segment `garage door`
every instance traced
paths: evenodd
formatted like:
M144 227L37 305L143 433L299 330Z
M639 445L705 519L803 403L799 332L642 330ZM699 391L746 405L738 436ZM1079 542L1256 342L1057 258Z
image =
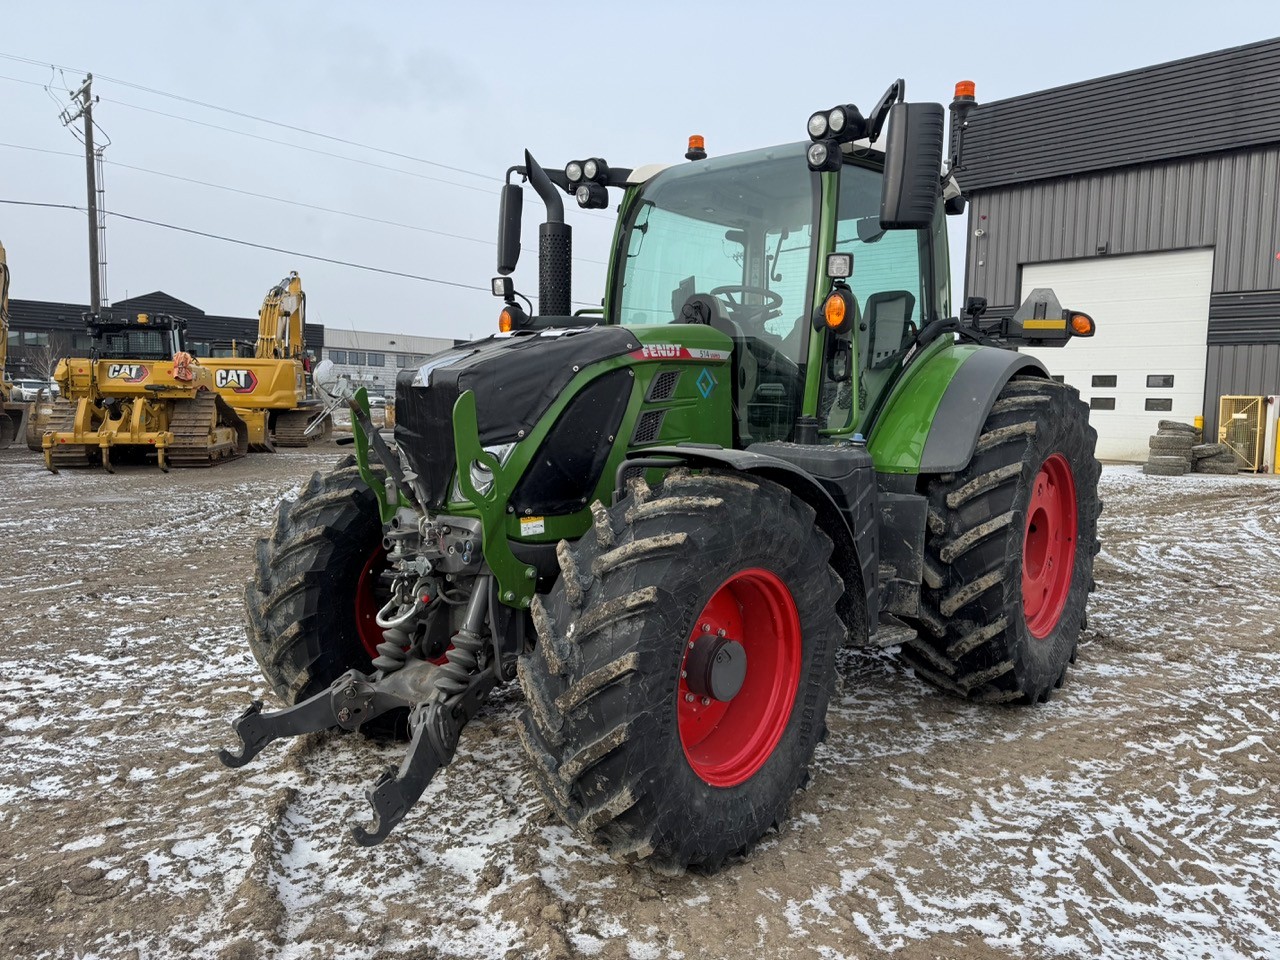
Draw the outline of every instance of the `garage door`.
M1098 433L1098 457L1103 459L1144 461L1148 454L1148 438L1161 418L1189 422L1202 413L1206 358L1206 339L1213 256L1210 249L1025 265L1022 269L1021 299L1036 287L1052 287L1065 307L1087 311L1097 321L1097 334L1091 339L1074 340L1062 349L1027 349L1078 390L1091 408L1090 419Z

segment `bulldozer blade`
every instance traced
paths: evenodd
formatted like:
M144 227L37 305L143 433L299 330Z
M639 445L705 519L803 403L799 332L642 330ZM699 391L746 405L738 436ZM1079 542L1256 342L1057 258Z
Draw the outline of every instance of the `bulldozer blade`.
M109 473L115 473L114 468L111 462L110 455L110 448L105 446L101 448L101 460L103 468Z

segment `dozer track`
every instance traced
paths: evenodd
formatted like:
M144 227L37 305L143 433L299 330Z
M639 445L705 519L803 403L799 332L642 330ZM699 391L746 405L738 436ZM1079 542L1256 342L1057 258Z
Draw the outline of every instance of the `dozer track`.
M274 444L279 447L306 447L329 436L332 429L332 420L326 416L323 426L308 435L305 431L312 418L324 408L318 405L280 412L276 415L273 433Z
M165 453L169 465L179 467L207 467L223 460L241 457L248 452L248 431L244 421L218 395L208 391L201 391L195 398L174 401L168 427L174 438Z
M51 451L52 465L56 469L89 467L97 463L98 448L85 444L62 443L54 445ZM51 406L48 418L40 435L41 441L45 432L62 433L71 433L74 429L77 407L76 403L65 401L56 401Z
M17 416L10 416L8 406L0 408L0 450L7 448L20 432L19 420Z

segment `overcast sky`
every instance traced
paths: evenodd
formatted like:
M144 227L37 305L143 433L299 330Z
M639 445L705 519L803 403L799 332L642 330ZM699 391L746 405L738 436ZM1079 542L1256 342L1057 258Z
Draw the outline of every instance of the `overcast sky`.
M110 218L107 227L108 293L111 300L161 289L210 313L253 316L269 286L293 268L303 276L311 320L335 327L452 337L480 336L492 331L499 304L490 296L499 178L529 148L546 167L594 154L620 166L681 162L688 134L702 133L712 154L802 139L810 112L848 101L869 107L895 77L905 77L909 99L949 102L955 80L974 79L980 103L1280 35L1280 7L1273 2L1173 4L963 4L637 3L85 3L63 0L57 3L6 3L0 13L0 54L66 66L65 72L0 57L0 199L85 205L83 149L57 118L68 88L79 88L84 69L95 73L96 121L110 138L105 179L106 209L256 243L484 288L484 292L362 271ZM87 302L87 230L84 213L0 205L0 239L7 247L16 298ZM574 300L599 302L612 223L601 211L585 215L570 200L565 206L575 230ZM529 190L519 288L536 293L536 224L541 206ZM122 164L400 224L376 223L144 173ZM267 119L263 123L126 86L119 80ZM417 158L404 159L299 133L283 123ZM952 220L953 270L960 271L964 223ZM304 150L215 129L209 124L298 145ZM1088 130L1062 130L1062 137L1088 137Z

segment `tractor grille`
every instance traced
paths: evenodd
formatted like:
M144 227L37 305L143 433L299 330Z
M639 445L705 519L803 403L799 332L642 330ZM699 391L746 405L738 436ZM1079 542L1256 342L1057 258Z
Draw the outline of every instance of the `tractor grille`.
M667 410L651 410L643 413L638 421L631 440L631 446L652 443L658 438Z
M657 402L669 400L675 393L681 374L681 370L667 370L659 373L652 382L646 400L650 402Z

